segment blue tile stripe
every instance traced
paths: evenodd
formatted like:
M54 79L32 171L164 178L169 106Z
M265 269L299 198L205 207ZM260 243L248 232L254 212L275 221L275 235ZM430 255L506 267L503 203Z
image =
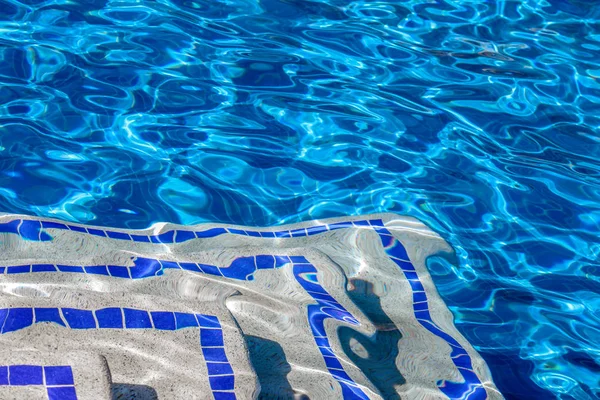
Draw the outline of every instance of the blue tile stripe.
M472 366L472 360L464 348L453 338L442 330L432 321L429 311L426 293L415 269L401 243L386 229L381 219L368 220L349 221L297 229L266 232L233 228L213 228L202 231L173 230L154 236L135 235L114 231L87 228L55 222L28 220L15 220L0 224L0 232L17 234L27 240L48 241L53 239L45 230L54 229L70 230L108 238L154 243L179 243L198 238L208 238L226 234L231 234L267 238L292 238L309 236L340 229L355 228L364 228L373 229L378 233L383 246L390 259L399 266L410 284L413 295L413 307L414 315L422 326L448 343L452 349L451 358L465 382L438 382L438 388L451 399L476 399L488 397ZM115 277L135 279L162 275L165 269L175 268L236 279L251 280L256 269L271 268L265 258L274 256L240 257L227 268L219 268L215 266L191 263L178 263L141 258L136 258L134 267L110 266L89 266L81 267L50 265L46 264L27 266L0 267L0 273L55 272L74 272L107 275ZM278 268L288 263L285 259L275 257L274 268Z
M172 230L156 235L129 234L129 233L80 226L69 224L47 221L19 219L0 224L0 233L8 233L20 235L23 239L33 241L51 241L52 239L48 231L53 229L62 230L68 230L100 237L138 242L171 244L176 243L182 243L194 239L211 238L226 234L230 234L263 238L293 238L310 236L333 230L348 228L355 226L359 226L362 221L346 222L280 231L266 231L244 230L233 228L218 227L200 231L180 230Z
M315 341L322 355L329 372L332 376L340 385L342 389L342 394L344 399L355 399L368 400L369 398L352 379L345 371L331 346L325 329L324 322L327 318L332 318L337 320L355 325L359 325L358 321L322 287L318 281L316 268L303 257L299 257L293 265L293 272L296 279L300 284L313 298L318 304L308 305L308 321Z
M188 313L161 311L151 311L129 308L106 308L94 310L71 308L8 308L0 309L0 334L5 334L27 328L38 323L54 323L65 328L77 330L86 329L152 329L170 331L188 328L199 328L200 332L199 344L207 366L209 383L215 399L236 399L234 390L235 376L226 354L224 345L222 327L217 317L209 315ZM45 370L49 396L49 400L70 400L75 398L69 397L66 389L54 390L54 386L61 386L57 383L65 381L64 371L50 370ZM50 381L56 383L52 388L53 397L50 396L51 389L48 383L48 376ZM0 384L2 384L2 371L0 366ZM59 395L64 397L55 397Z
M442 381L437 384L440 390L451 399L467 399L472 400L487 399L487 394L479 378L473 369L471 358L463 346L452 337L446 333L432 320L429 310L429 302L424 288L413 265L410 260L404 247L385 227L381 220L373 220L369 222L377 232L387 255L401 269L410 285L413 297L413 312L420 325L449 344L451 349L451 358L465 382L458 382Z
M45 386L49 400L77 400L77 398L72 369L70 366L26 365L10 365L6 366L0 366L0 386Z

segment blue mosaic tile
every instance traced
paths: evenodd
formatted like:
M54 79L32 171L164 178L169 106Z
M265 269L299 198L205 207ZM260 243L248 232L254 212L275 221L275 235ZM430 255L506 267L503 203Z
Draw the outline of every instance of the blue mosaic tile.
M246 233L248 236L255 237L261 237L260 233L256 231L246 231Z
M222 275L229 278L244 280L248 279L249 275L253 274L256 270L255 262L253 257L242 257L234 260L229 266L224 268L220 268Z
M406 279L409 280L419 280L419 278L415 270L415 272L407 271L405 271L404 274Z
M214 228L204 231L195 232L196 236L199 238L207 238L214 237L227 233L225 229L223 228Z
M473 369L472 363L470 357L467 355L461 355L453 358L453 362L456 367L461 368L469 369L469 370Z
M221 324L216 316L212 316L200 314L195 314L196 317L200 327L205 328L221 328Z
M131 240L130 236L126 233L111 231L106 231L106 233L109 238L121 240Z
M330 344L327 337L322 337L320 338L315 338L315 343L316 341L317 346L322 347L330 347Z
M64 387L47 387L48 400L77 400L76 391L75 387L71 386Z
M338 222L340 223L336 223L330 224L328 226L329 230L334 230L341 229L352 228L354 227L352 223L353 222Z
M259 255L255 257L256 264L256 268L259 269L274 269L275 267L275 259L273 256L269 255Z
M181 267L179 263L171 261L161 261L163 260L159 261L162 266L163 269L181 269Z
M390 248L386 250L388 254L389 255L395 258L402 260L409 260L409 257L405 248L400 242L396 240L395 244Z
M57 265L58 270L62 272L85 273L83 267L79 266L71 266L61 265Z
M109 274L107 267L108 266L87 266L85 267L84 268L85 272L89 274L102 275L108 276Z
M220 347L208 347L206 348L202 348L203 355L205 360L208 362L228 362L224 348Z
M6 223L0 223L0 233L8 233L17 234L18 232L18 227L21 222L21 220L14 220Z
M87 231L92 235L102 237L107 237L105 231L97 229L89 228L87 228Z
M282 267L285 265L290 263L291 262L288 256L274 256L275 260L275 267L278 268Z
M341 380L347 381L353 383L354 383L352 379L345 371L338 369L330 369L329 371L336 379Z
M221 272L220 272L218 267L210 265L204 264L198 264L202 271L206 274L218 276L221 276Z
M131 329L148 329L152 328L152 324L149 315L147 311L127 308L123 308L124 315L125 319L125 324L126 328Z
M235 383L234 375L225 375L223 376L213 376L209 377L210 386L212 390L222 391L229 390L234 390L234 381Z
M305 229L303 228L299 229L291 230L290 233L292 237L302 237L307 236L307 233Z
M324 358L327 369L328 368L343 369L343 368L339 360L335 357L333 357L325 356Z
M68 225L69 229L73 231L83 233L87 233L88 231L83 227L72 225Z
M108 265L108 270L111 276L115 277L124 278L129 278L129 268L121 266L116 266Z
M319 350L323 356L335 356L332 349L328 347L319 347Z
M303 256L289 256L290 260L294 263L297 263L306 264L310 262Z
M31 385L43 385L43 372L41 366L25 365L14 365L9 367L9 381L10 385L18 386Z
M236 397L235 393L231 392L221 392L215 391L214 393L213 391L214 400L237 400Z
M157 275L160 270L161 272L162 266L158 260L139 257L134 261L134 267L130 269L132 279L137 279Z
M182 269L189 271L196 272L202 272L202 271L198 265L199 264L191 263L179 263Z
M278 232L274 232L275 236L275 237L280 238L289 238L291 237L291 233L288 231L276 231Z
M33 323L33 310L30 308L10 308L8 312L2 328L2 334L6 333L19 330L32 325Z
M6 267L0 267L0 274L4 274L6 270Z
M46 384L47 386L68 385L74 385L74 381L73 374L72 370L70 366L45 366L44 369Z
M194 314L186 313L175 312L176 328L177 329L181 329L189 327L196 327L198 326L198 322Z
M175 241L176 243L180 243L188 241L196 238L194 232L190 231L179 230L177 231L176 232Z
M57 270L55 266L50 264L34 264L36 265L32 265L32 272L56 272Z
M200 336L200 342L202 347L219 347L224 346L222 330L218 329L201 329Z
M217 363L207 362L208 375L226 375L233 374L233 370L230 364L228 363Z
M265 232L260 232L261 237L266 238L274 238L275 236L274 232L268 231L263 231Z
M42 227L45 229L55 229L66 230L68 229L66 225L62 223L60 223L49 221L41 221Z
M9 384L8 377L8 366L0 366L0 385L4 386Z
M307 228L306 229L308 235L310 236L322 233L327 231L327 227L322 225L320 226L315 226Z
M150 238L148 236L140 235L130 235L131 239L136 242L148 243L150 242Z
M174 243L174 235L175 231L171 230L172 231L168 231L159 235L157 235L158 242L166 244Z
M419 320L430 321L432 321L430 314L428 310L420 311L416 311L415 309L414 313L415 317Z
M246 236L246 231L238 229L232 228L227 228L227 231L231 234L241 235Z
M29 273L31 272L31 266L29 265L25 265L23 266L13 266L7 267L6 273L9 274Z
M70 308L62 308L63 315L71 329L96 329L96 322L92 311Z
M419 311L428 310L428 304L427 302L423 302L421 303L417 303L413 305L413 308L415 311Z
M380 219L376 219L378 220L369 220L370 225L373 227L384 227L384 224L382 220Z
M40 221L28 220L23 220L21 224L18 229L18 232L23 239L35 241L40 241L40 233L42 226Z
M369 227L370 225L368 221L364 220L361 220L357 221L353 221L353 225L357 227Z
M35 316L35 322L37 323L46 322L50 322L55 323L62 326L66 326L61 316L58 308L34 308Z
M98 322L99 328L112 328L123 329L123 321L122 312L120 308L105 308L94 311Z
M402 261L397 259L392 259L393 262L397 265L404 271L415 271L415 269L412 263L406 261Z
M154 311L150 313L152 318L155 329L162 330L176 330L175 318L174 313L170 312L156 312Z
M420 281L407 281L410 285L413 291L415 292L424 291L424 288Z

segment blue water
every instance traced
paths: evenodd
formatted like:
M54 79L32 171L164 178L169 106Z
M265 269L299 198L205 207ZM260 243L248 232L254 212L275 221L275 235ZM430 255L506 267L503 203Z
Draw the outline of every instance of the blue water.
M457 251L456 259L431 259L429 265L440 293L455 315L457 327L487 361L497 385L506 398L590 399L600 397L600 53L600 5L593 1L351 1L265 0L118 2L96 0L0 1L0 210L114 227L143 228L158 220L190 224L211 220L249 225L271 225L326 217L388 211L417 217L442 235Z

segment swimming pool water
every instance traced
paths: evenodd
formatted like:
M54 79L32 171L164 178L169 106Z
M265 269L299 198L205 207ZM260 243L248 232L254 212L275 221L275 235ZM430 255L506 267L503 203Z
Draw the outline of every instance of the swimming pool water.
M498 387L507 398L541 398L584 399L600 397L600 247L598 239L600 220L600 5L584 1L357 1L259 0L122 2L112 1L0 1L0 210L114 227L143 228L158 220L189 224L210 221L259 226L336 216L388 211L417 217L438 232L456 249L456 259L430 259L429 267L442 296L454 314L457 327L486 360Z

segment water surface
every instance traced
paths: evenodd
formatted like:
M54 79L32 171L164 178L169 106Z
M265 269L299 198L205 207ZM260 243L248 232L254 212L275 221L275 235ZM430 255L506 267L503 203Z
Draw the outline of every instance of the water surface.
M508 398L594 398L600 395L599 265L600 185L600 7L591 1L313 1L301 0L158 1L154 2L1 0L0 5L0 210L114 227L143 228L158 220L188 224L209 221L259 226L336 216L388 211L417 217L442 235L457 251L456 259L432 259L429 266L443 298L455 314L457 327L485 358L501 391Z

